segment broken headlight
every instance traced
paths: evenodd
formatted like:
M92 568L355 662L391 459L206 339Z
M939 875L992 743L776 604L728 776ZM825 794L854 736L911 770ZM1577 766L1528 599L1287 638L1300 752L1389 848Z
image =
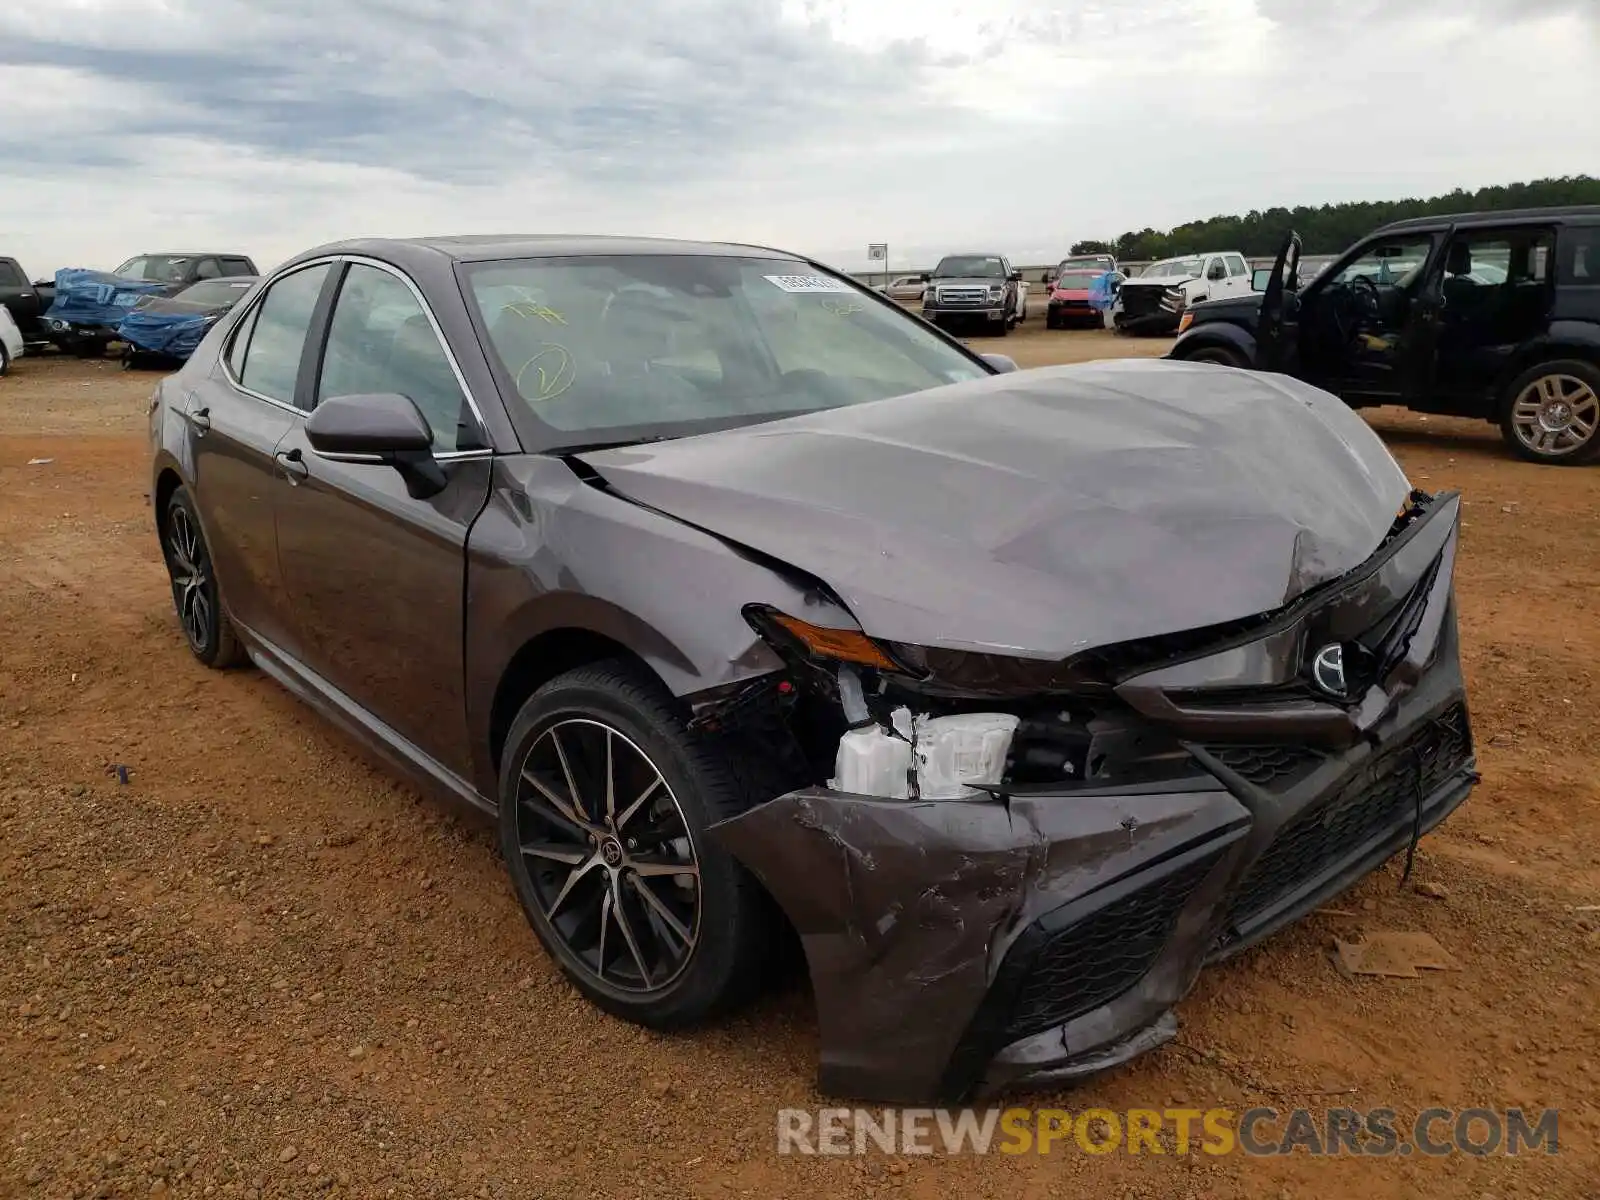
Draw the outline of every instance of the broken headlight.
M1073 663L914 646L872 639L862 631L819 626L770 608L750 605L746 618L807 682L813 709L825 711L834 731L813 747L814 777L836 790L891 799L951 800L1024 788L1102 786L1193 771L1193 763L1174 741L1151 730L1114 697L1104 679Z

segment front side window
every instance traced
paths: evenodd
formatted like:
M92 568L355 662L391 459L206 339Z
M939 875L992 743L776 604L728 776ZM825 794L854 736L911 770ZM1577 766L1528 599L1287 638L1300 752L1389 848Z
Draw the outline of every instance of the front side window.
M432 429L434 449L440 453L479 447L482 442L466 398L428 317L406 282L386 271L362 264L351 264L335 302L317 392L318 402L333 396L392 394L404 395L414 402Z
M327 263L292 272L272 284L257 307L239 379L245 388L288 405L296 402L296 382L306 338L318 298L329 269Z
M18 267L9 262L0 261L0 286L9 287L26 287L26 280Z
M220 278L222 273L215 259L204 259L198 265L195 272L195 278L199 280L208 280Z
M872 299L841 278L789 260L713 256L641 255L631 256L535 259L477 264L467 269L468 286L502 373L526 413L545 426L545 440L557 445L705 432L885 398L989 375L987 368L900 309Z

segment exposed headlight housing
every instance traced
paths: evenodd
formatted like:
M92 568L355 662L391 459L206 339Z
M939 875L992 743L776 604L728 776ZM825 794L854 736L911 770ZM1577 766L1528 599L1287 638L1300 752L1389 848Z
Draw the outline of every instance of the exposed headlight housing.
M1185 311L1181 317L1178 328L1178 333L1184 333L1193 323L1195 314L1191 311Z

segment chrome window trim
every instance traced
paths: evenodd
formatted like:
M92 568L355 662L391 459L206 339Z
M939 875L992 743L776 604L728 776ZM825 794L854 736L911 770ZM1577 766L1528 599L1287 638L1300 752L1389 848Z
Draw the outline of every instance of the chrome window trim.
M335 254L297 263L265 279L259 293L234 319L218 361L226 381L240 393L288 411L302 418L309 415L308 411L264 395L245 386L232 374L228 351L239 326L250 312L260 307L267 292L282 279L302 270L341 263L368 266L387 273L399 280L408 288L428 322L477 423L479 436L488 443L493 441L482 411L430 305L413 280L396 266L363 255ZM435 459L443 461L492 456L492 446L480 449L434 453ZM329 312L330 329L333 312Z

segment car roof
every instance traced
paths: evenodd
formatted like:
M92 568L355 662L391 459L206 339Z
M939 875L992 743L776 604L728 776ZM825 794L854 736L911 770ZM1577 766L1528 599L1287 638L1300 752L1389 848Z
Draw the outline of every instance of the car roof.
M207 250L152 250L137 253L131 257L178 257L185 258L208 257L248 258L249 256L240 252Z
M460 263L536 257L648 255L689 255L715 257L763 256L808 261L798 254L755 245L615 235L504 235L440 236L403 239L379 238L350 240L319 246L300 255L296 259L338 254L361 254L401 263L440 255Z
M1373 232L1380 234L1407 231L1431 231L1445 228L1451 225L1470 227L1519 223L1566 222L1585 224L1600 223L1600 205L1562 206L1431 215L1398 221L1381 227Z

